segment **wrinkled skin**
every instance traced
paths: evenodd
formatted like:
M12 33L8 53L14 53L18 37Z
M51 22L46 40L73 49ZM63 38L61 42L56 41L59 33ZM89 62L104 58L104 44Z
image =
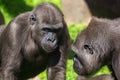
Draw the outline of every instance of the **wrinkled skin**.
M74 69L77 74L82 75L87 75L92 74L99 70L102 66L107 65L108 65L113 72L113 74L116 79L116 80L120 80L120 50L119 52L120 45L120 41L119 43L120 37L120 19L111 20L105 19L103 19L93 18L86 29L82 31L82 32L78 34L76 41L73 43L72 48L72 49L76 54L74 58Z
M1 34L0 39L0 59L1 63L0 76L0 80L25 80L29 78L33 77L45 70L47 67L47 70L48 80L65 80L65 75L66 65L69 48L70 39L69 36L66 24L64 20L63 15L58 8L54 5L50 3L43 3L39 5L36 8L31 11L24 13L23 13L19 15L14 19L10 22ZM64 36L63 34L64 32Z

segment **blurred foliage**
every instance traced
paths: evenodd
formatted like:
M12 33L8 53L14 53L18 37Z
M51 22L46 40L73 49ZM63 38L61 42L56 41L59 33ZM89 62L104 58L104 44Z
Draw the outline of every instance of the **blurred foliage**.
M106 66L104 66L99 70L95 73L90 76L94 77L102 74L111 74L112 73L108 67L109 66L104 65Z
M32 10L33 8L42 2L51 2L55 4L61 9L61 1L59 0L0 0L0 11L2 12L5 19L5 22L6 24L12 19L21 13ZM77 25L73 23L69 24L69 27L68 27L71 38L71 39L73 42L76 38L79 32L80 32L84 29L86 25L84 24L77 24ZM67 69L67 74L66 76L67 80L75 80L75 79L77 75L74 71L73 68L73 61L72 59L74 55L74 52L71 51L68 62ZM106 74L110 74L112 72L107 68L109 67L105 66L96 73L89 76L93 76L93 77L97 75L104 74L102 73ZM38 75L41 79L42 80L47 80L46 75L46 71L44 71L44 72L39 75Z
M70 36L73 42L76 38L78 33L84 29L86 25L84 24L80 24L74 25L76 24L73 23L69 24L69 30Z
M77 75L74 71L73 66L73 60L71 59L69 59L67 65L68 63L67 68L67 69L66 73L67 71L66 76L66 80L76 80L74 79L78 76Z

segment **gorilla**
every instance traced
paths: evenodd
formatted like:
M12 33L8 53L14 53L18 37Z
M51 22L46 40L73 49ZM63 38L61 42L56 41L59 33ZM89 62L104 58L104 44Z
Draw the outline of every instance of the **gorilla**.
M19 15L9 23L1 33L0 38L0 80L25 80L29 78L33 77L40 73L46 69L47 69L47 72L48 80L65 80L65 76L66 72L65 73L66 68L66 64L68 56L69 50L70 38L68 33L67 26L65 22L64 17L62 13L54 4L49 3L45 2L47 3L42 3L35 8L31 11L26 12Z
M120 47L120 18L119 18L112 20L100 18L96 18L94 17L90 22L87 28L80 33L78 35L76 41L71 45L72 49L76 54L74 58L74 69L77 74L82 75L86 75L93 74L101 68L103 66L107 64L112 72L112 74L108 76L112 78L111 79L112 80L116 79L114 80L120 80ZM100 79L100 77L97 79L96 77L96 80L106 80L104 75L104 77ZM111 80L109 79L108 80Z

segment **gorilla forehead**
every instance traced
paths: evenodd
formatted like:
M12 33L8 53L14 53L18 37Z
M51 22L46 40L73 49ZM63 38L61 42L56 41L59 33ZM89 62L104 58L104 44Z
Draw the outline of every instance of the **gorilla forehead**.
M43 3L39 5L33 10L33 13L38 17L36 18L41 18L39 19L43 21L41 22L47 22L48 23L55 24L59 23L63 21L63 14L61 12L54 4Z
M102 19L102 20L97 18L93 18L90 22L86 29L84 30L79 34L77 38L81 39L79 41L83 40L84 42L84 40L89 41L95 41L103 39L106 39L103 37L107 37L107 38L111 35L109 34L110 32L110 28L112 25L111 26L111 21L106 19Z
M109 41L108 40L110 36L109 32L110 32L109 28L111 27L110 23L107 23L111 21L109 20L105 20L107 19L103 20L103 21L96 18L93 18L89 24L86 28L87 29L85 29L80 33L78 35L76 40L73 44L74 48L75 46L77 50L78 46L80 51L80 48L82 48L82 46L87 45L91 45L95 47L96 48L100 48L98 49L103 48L101 49L106 48L102 45L108 45Z

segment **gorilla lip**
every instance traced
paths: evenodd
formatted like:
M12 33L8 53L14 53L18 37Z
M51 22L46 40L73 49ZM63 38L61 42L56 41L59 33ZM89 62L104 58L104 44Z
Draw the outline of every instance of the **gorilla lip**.
M73 67L75 72L79 75L81 75L80 71L81 71L82 68L83 70L83 66L81 62L78 58L76 54L73 59L74 61L74 66Z
M83 68L83 65L79 59L77 55L75 55L73 59L74 61L74 65L76 68L76 65L80 67L78 68Z

